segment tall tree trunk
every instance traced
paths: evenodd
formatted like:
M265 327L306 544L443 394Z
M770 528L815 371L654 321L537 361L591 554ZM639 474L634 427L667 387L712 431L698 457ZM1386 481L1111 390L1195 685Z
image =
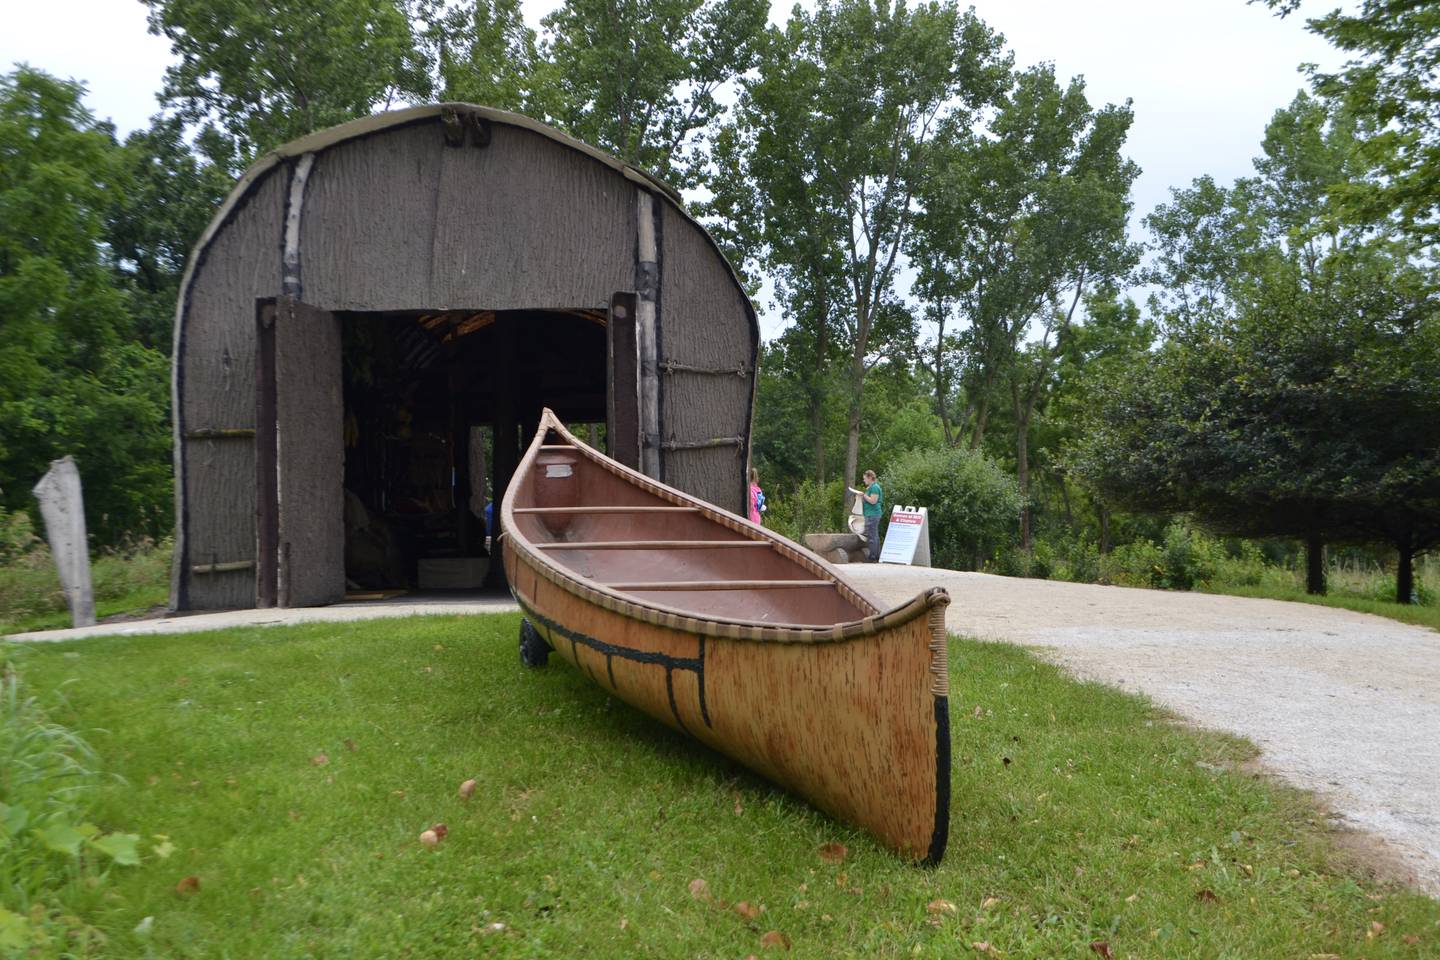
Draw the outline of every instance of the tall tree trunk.
M1060 493L1067 527L1072 533L1075 525L1072 508L1070 499L1068 495L1067 485L1063 473L1056 477Z
M974 452L980 449L984 434L990 406L988 397L983 395L978 399L975 421L969 444L969 449Z
M1103 555L1109 554L1114 547L1111 541L1110 518L1110 512L1107 505L1102 501L1097 499L1095 503L1099 526L1099 552Z
M1414 549L1412 539L1408 536L1397 546L1399 551L1396 582L1396 603L1410 605L1414 600Z
M1325 554L1325 545L1323 539L1317 535L1310 535L1306 541L1306 590L1309 595L1323 595L1327 592Z
M811 392L811 426L815 464L815 475L817 484L823 486L825 482L825 450L823 424L824 403L823 396L817 385Z
M825 380L829 327L825 314L825 307L822 301L819 310L815 361L810 392L812 437L815 462L815 473L817 484L822 487L826 481L826 463L824 433Z
M847 433L844 475L847 488L852 484L858 483L858 445L861 417L861 405L863 381L858 381L851 384L850 406L847 417ZM852 508L854 495L847 492L845 503L847 512Z

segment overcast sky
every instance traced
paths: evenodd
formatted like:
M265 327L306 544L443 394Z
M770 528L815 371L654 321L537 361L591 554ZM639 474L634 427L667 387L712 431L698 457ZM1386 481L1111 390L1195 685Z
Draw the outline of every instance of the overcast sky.
M1337 4L1334 0L1309 0L1298 15L1279 21L1264 7L1247 5L1243 0L973 0L978 16L1005 35L1019 65L1052 60L1062 78L1083 74L1092 105L1133 99L1135 119L1126 151L1144 170L1133 191L1137 218L1168 198L1168 190L1208 173L1223 183L1250 173L1267 121L1306 84L1297 67L1303 62L1339 63L1334 50L1304 29L1303 15L1317 16ZM146 32L146 8L137 0L0 0L0 66L20 62L88 84L90 109L115 123L121 135L145 124L158 107L155 99L169 55L167 42ZM524 0L527 18L533 26L555 3L548 0ZM781 21L792 4L781 2L772 6L772 20Z

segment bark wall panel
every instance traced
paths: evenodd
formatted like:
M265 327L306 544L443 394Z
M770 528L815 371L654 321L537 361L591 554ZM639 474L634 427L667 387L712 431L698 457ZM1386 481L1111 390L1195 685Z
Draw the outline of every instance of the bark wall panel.
M675 487L739 515L745 516L745 487L743 483L745 463L743 448L727 446L704 449L665 451L665 483Z
M218 233L195 271L183 320L181 422L184 432L255 427L255 305L257 298L277 295L280 289L285 194L289 182L288 167L279 167L254 187L250 199ZM254 602L254 571L196 575L188 569L193 565L255 559L254 447L251 438L221 439L185 439L183 564L179 574L187 580L186 607L192 609L251 607Z
M635 187L619 173L568 147L528 130L495 123L488 147L442 148L440 195L432 263L433 304L494 309L606 307L612 293L633 288L634 264Z
M338 144L317 155L304 200L300 239L301 301L329 310L438 309L449 305L430 302L429 283L436 209L441 197L437 187L444 138L438 123L423 123Z
M727 437L747 438L753 382L753 357L756 346L745 297L733 279L728 266L706 237L668 202L662 209L660 328L661 361L714 370L748 370L748 375L677 371L662 375L662 431L666 440L685 442ZM665 451L664 481L743 515L745 455L743 447L724 447Z
M620 174L551 139L522 129L494 123L489 146L446 146L439 121L418 124L338 145L318 156L305 201L301 236L302 300L330 310L567 308L606 305L612 293L633 286L634 188Z

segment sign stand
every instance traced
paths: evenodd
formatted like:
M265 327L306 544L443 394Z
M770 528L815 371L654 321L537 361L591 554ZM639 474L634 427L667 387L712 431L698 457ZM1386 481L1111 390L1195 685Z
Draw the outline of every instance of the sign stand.
M892 509L890 521L878 562L925 566L931 566L927 507L909 507L896 505Z

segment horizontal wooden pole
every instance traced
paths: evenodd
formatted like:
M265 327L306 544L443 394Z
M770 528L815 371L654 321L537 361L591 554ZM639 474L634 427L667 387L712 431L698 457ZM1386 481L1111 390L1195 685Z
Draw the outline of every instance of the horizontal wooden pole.
M575 506L573 507L517 507L512 511L516 514L551 515L562 514L593 514L597 515L614 514L632 514L657 513L661 514L700 513L699 508L686 506Z
M192 574L210 574L241 571L253 569L255 565L253 560L236 561L191 565Z
M686 550L715 548L720 549L743 548L768 548L772 545L769 541L730 540L605 540L603 541L580 541L539 543L534 545L543 550L656 550L673 549Z
M835 587L835 582L826 580L706 580L702 581L666 581L601 583L610 589L626 591L732 591Z
M254 428L210 428L208 429L198 429L184 432L185 439L253 439L256 432Z

